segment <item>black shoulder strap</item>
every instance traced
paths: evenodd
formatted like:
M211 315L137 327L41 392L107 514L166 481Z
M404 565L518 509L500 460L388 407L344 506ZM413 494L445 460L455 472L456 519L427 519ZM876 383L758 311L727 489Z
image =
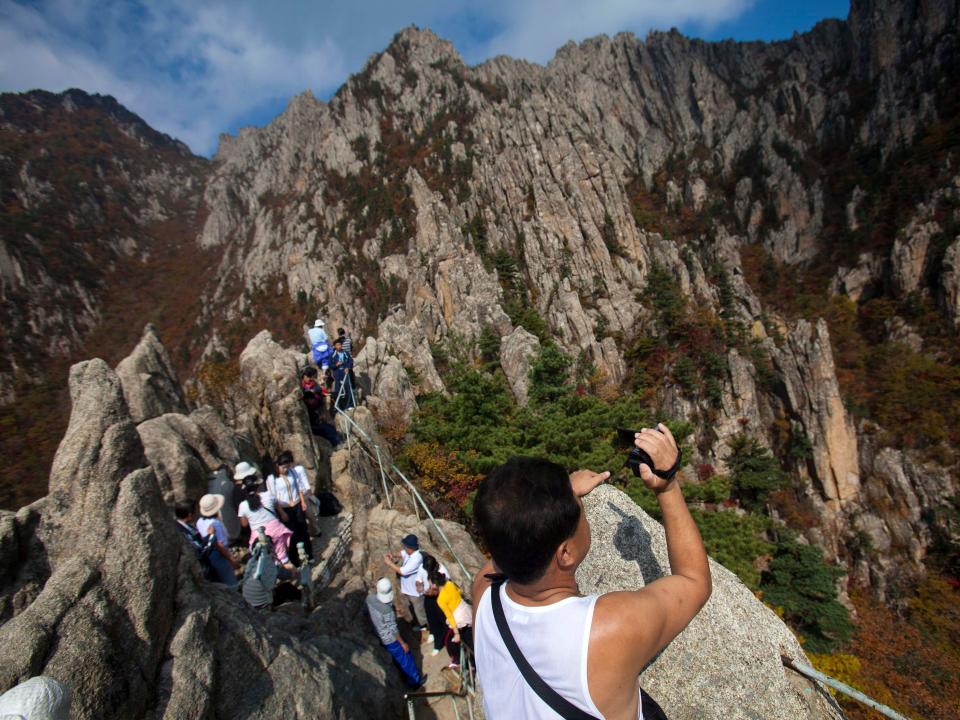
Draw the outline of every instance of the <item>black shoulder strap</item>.
M498 629L505 644L522 675L527 683L542 700L559 715L566 720L599 720L595 717L575 706L550 687L530 665L518 647L506 620L500 596L502 580L491 585L491 604Z

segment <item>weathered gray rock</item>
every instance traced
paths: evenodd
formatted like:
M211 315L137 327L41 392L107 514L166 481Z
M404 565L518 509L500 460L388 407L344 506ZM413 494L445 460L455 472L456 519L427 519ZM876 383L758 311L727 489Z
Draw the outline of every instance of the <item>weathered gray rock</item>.
M285 349L275 342L268 331L262 331L250 341L240 356L240 377L237 383L237 391L244 399L243 425L255 446L272 457L284 450L290 450L298 463L303 465L311 478L317 478L320 484L328 484L330 479L328 459L321 445L314 440L299 386L298 374L304 360L304 354Z
M398 416L404 423L408 422L416 404L415 391L406 370L399 358L389 353L387 344L371 337L367 339L364 347L355 358L355 371L358 381L368 394L364 401L378 415Z
M529 376L531 362L540 351L540 343L537 337L519 325L513 332L501 339L500 356L500 362L515 398L520 405L526 405L528 400Z
M825 500L836 509L842 501L855 497L859 490L859 475L856 432L840 397L827 325L822 319L813 326L801 320L789 331L784 348L776 348L771 342L768 346L775 366L783 379L788 406L799 418L813 451L812 470Z
M349 621L332 626L328 621L252 611L235 591L202 582L195 557L180 536L127 409L118 377L104 362L95 360L74 366L71 373L72 416L70 426L58 452L50 482L50 495L15 514L0 514L0 549L4 550L0 586L0 692L25 679L42 673L63 683L73 691L72 717L77 719L218 717L291 718L397 717L401 712L399 679L386 654L360 618L362 591L339 599L349 609ZM194 453L176 427L192 421L184 416L169 414L141 424L144 429L166 428L184 443L168 447L163 460L175 464Z
M148 324L144 330L142 338L132 353L117 366L116 372L121 381L125 398L134 422L138 423L170 412L185 413L189 411L174 369L165 348L162 344L153 325Z
M843 714L823 688L782 667L781 652L804 661L802 647L787 626L729 571L711 560L713 591L710 600L688 627L641 674L641 684L662 707L669 718L677 720L752 720L756 718L780 720L843 718ZM601 486L583 499L592 533L592 547L576 576L582 593L598 593L639 588L670 572L663 527L647 515L622 492L609 486Z
M165 503L171 506L177 502L196 501L206 492L209 471L213 468L203 461L189 441L188 436L197 437L199 428L185 415L168 414L141 423L136 427L147 458L156 475Z
M942 272L940 282L940 304L954 328L960 328L960 235L948 247L944 254L942 265Z
M909 294L919 287L926 268L928 250L931 238L941 232L941 227L935 222L920 222L916 220L908 225L894 243L891 253L891 281L896 292L901 295Z
M852 268L841 267L837 269L836 273L831 281L830 290L831 294L845 294L855 302L860 301L866 291L882 279L883 261L872 253L864 253L859 256L857 265Z

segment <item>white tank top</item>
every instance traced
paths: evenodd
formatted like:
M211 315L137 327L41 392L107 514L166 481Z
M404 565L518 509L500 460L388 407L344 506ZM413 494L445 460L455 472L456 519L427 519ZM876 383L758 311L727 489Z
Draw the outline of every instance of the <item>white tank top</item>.
M519 648L529 663L550 687L575 706L599 718L604 718L590 696L587 677L587 659L591 626L597 596L571 597L547 606L530 607L518 604L508 597L505 584L499 589L505 617ZM488 588L481 597L474 624L476 660L479 680L482 689L485 714L488 720L563 720L536 693L527 683L518 669L497 628ZM638 707L638 718L642 720L642 709Z

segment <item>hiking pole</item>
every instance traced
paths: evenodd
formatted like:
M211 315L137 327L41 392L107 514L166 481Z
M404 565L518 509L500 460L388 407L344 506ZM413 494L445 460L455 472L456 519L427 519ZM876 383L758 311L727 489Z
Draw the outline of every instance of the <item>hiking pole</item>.
M876 701L859 691L805 664L793 660L788 656L781 653L782 665L810 678L817 680L838 691L862 703L893 720L907 720L909 719L886 706Z

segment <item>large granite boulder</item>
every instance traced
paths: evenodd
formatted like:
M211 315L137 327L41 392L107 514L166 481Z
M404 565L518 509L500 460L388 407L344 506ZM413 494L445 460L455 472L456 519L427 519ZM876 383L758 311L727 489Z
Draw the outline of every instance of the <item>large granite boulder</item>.
M640 684L657 700L671 720L786 720L842 718L842 713L823 688L782 667L781 652L795 659L806 660L802 648L790 629L732 573L712 560L713 593L709 601L690 624L644 671ZM664 530L622 492L604 484L583 499L592 533L592 548L576 574L580 590L585 594L637 589L670 572Z
M171 412L188 413L187 404L168 353L162 344L153 325L147 324L141 339L132 353L117 365L116 372L122 384L124 396L132 418L137 423Z
M540 350L540 343L537 337L519 326L501 339L500 356L500 362L515 398L520 405L526 405L528 401L529 381L529 374L532 362Z
M299 386L299 371L307 364L303 354L283 347L274 341L269 331L262 331L248 343L240 357L240 377L237 382L237 392L245 399L242 420L246 431L254 445L272 458L285 449L292 452L297 462L305 467L311 478L316 478L319 485L329 484L329 460L326 448L314 440Z

